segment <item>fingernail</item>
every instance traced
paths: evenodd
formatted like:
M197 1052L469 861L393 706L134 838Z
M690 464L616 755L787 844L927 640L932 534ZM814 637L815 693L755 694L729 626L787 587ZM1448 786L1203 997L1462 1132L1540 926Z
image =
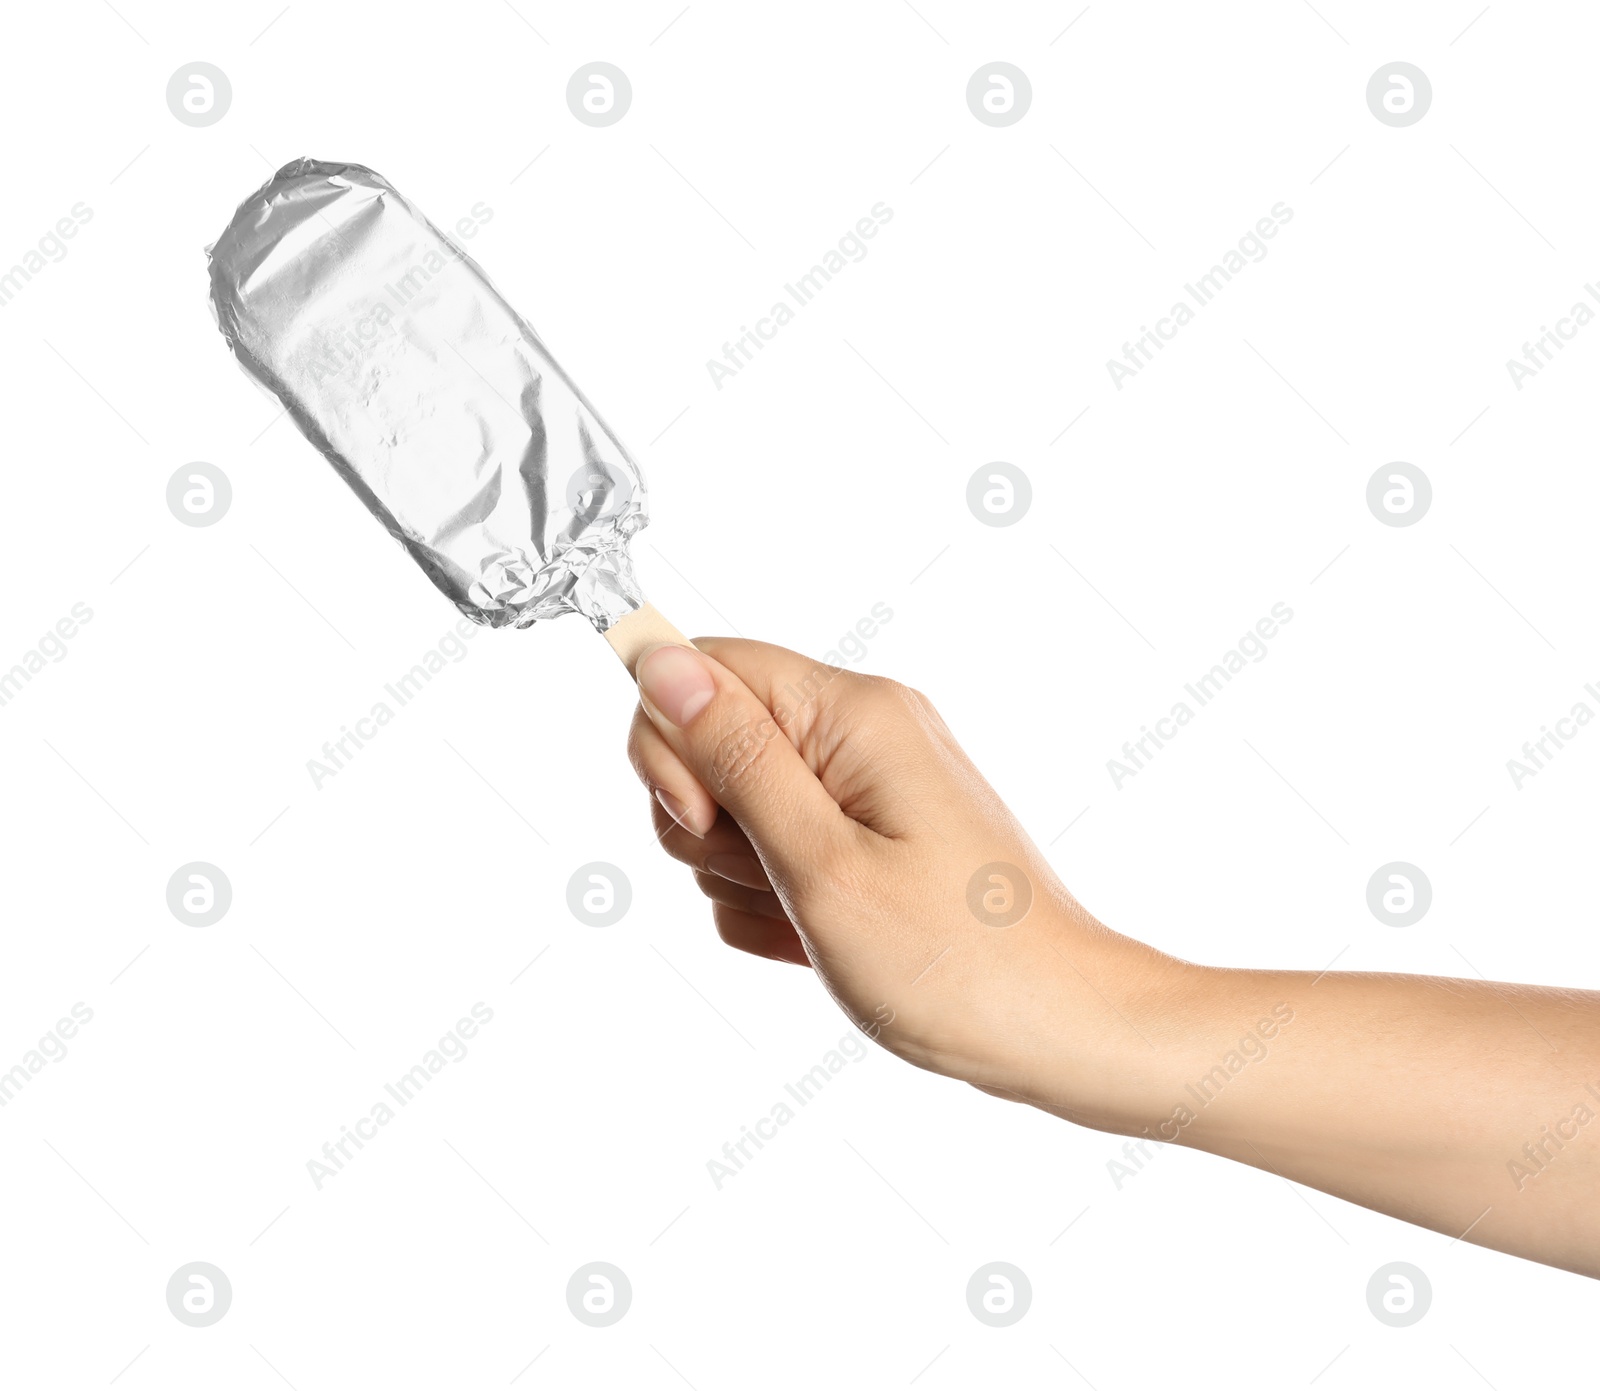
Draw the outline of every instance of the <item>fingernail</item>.
M646 654L637 668L638 683L647 700L675 727L684 728L712 699L715 693L715 684L709 671L688 649L675 645L663 645Z
M754 888L767 889L770 885L764 870L754 857L740 852L718 852L708 856L705 861L705 868L708 872L734 883Z
M682 828L698 838L703 838L704 834L692 825L687 807L683 802L670 792L663 788L656 788L655 793L656 799L672 819Z

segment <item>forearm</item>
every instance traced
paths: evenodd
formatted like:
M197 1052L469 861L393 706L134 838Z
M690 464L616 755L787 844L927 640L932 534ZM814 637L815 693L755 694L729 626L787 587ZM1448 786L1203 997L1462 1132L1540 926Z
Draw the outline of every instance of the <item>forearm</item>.
M1600 1278L1600 993L1417 976L1229 970L1157 964L1131 943L1118 991L1127 1023L1092 1046L1109 1052L1118 1097L1103 1087L1070 1085L1040 1097L1045 1108L1110 1130L1211 1151L1443 1233Z
M1600 1277L1600 994L1419 977L1210 969L1192 966L1110 931L1080 907L923 695L892 683L833 669L820 686L811 660L745 640L706 639L699 650L661 646L639 660L641 703L629 748L646 784L659 793L656 832L669 852L695 869L724 941L760 955L810 965L852 1020L901 1058L1091 1127L1211 1151L1466 1240Z

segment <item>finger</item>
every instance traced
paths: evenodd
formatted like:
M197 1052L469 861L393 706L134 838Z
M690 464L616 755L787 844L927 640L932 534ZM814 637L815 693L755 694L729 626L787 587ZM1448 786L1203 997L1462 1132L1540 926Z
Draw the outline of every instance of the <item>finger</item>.
M1013 1102L1023 1103L1025 1098L1015 1093L979 1083L968 1083L973 1087L991 1096Z
M636 708L629 735L628 756L636 773L671 819L695 837L704 837L716 820L719 809L716 802L668 744L640 706Z
M695 879L702 892L715 903L739 909L750 914L787 922L789 918L780 900L770 889L760 889L742 885L703 871L695 871Z
M782 648L740 638L697 638L697 645L739 677L769 708L846 816L886 838L899 839L941 822L940 807L952 809L944 791L952 774L964 779L974 776L945 724L922 695L899 683L838 668Z
M705 789L738 820L769 870L791 883L820 882L850 842L850 832L857 830L817 779L772 713L737 675L707 655L690 648L669 644L650 648L637 665L642 704L653 725Z
M752 954L807 967L811 964L800 938L791 924L745 913L738 909L720 903L713 906L713 916L719 935L727 945Z
M672 820L658 805L654 812L658 841L671 857L691 867L749 887L771 890L771 882L747 837L731 816L723 812L705 837L694 836Z
M780 646L744 638L712 637L694 639L697 647L736 675L768 710L797 747L802 747L804 734L820 712L823 693L834 693L861 679L842 668L831 666L807 655Z

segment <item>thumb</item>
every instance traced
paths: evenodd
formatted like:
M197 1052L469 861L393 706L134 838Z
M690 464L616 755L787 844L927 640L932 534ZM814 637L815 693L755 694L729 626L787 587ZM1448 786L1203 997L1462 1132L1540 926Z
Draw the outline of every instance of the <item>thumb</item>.
M715 800L735 818L768 867L790 882L812 878L829 858L824 852L842 843L853 825L805 762L777 718L738 676L702 651L668 643L648 649L635 667L644 711L669 745Z

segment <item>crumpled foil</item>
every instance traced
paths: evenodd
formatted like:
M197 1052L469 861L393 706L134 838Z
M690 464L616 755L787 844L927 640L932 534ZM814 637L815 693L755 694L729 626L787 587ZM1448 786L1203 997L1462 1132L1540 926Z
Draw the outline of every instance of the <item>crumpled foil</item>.
M582 613L602 632L643 603L627 551L629 538L647 523L647 493L639 468L527 323L502 297L474 261L381 177L363 166L302 159L286 165L243 202L208 254L213 312L227 343L243 369L282 403L297 425L442 592L469 618L491 627L520 626L568 612Z

